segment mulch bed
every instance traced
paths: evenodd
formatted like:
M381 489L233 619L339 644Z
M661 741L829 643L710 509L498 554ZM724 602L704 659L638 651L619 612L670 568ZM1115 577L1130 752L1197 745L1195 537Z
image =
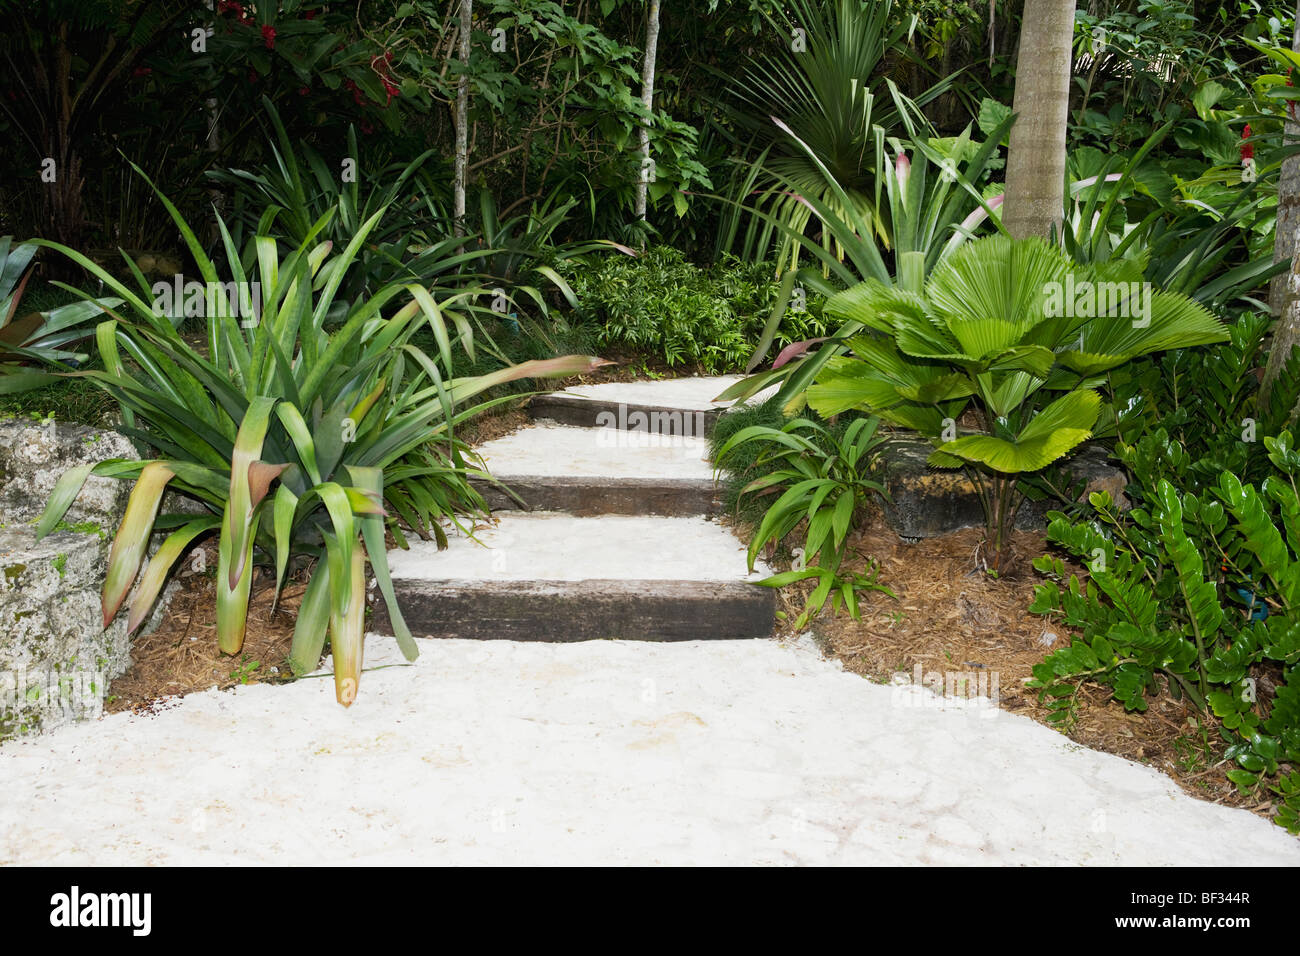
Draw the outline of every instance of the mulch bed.
M105 712L156 713L178 697L213 688L226 689L241 684L284 681L290 677L285 661L290 650L297 609L306 586L305 580L288 582L274 611L274 576L256 568L244 643L238 656L223 655L218 648L215 625L215 578L210 574L181 572L179 586L158 628L132 642L132 667L110 685ZM206 557L210 569L216 568L215 548Z

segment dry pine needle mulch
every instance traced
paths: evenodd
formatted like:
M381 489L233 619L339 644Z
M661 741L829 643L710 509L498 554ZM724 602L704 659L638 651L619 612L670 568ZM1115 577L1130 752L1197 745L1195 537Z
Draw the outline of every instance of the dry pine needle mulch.
M261 568L255 571L244 643L239 655L224 655L218 648L215 624L215 580L210 574L184 573L158 628L133 641L131 668L111 684L104 710L111 713L125 710L154 714L185 694L216 688L225 689L241 684L285 680L290 673L285 662L290 650L296 614L306 586L305 581L288 581L274 612L274 577ZM208 568L216 568L216 554L208 554Z

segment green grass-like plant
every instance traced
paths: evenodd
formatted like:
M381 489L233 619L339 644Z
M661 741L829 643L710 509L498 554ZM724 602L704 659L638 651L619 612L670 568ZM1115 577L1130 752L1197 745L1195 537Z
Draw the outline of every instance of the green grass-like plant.
M335 213L329 209L313 225L302 243L285 256L275 236L253 236L254 268L248 273L223 221L226 275L204 253L193 230L160 192L209 289L219 282L260 283L261 315L245 316L220 306L206 317L206 343L194 346L177 332L181 316L160 314L147 281L128 258L137 285L131 288L73 249L43 241L89 271L124 302L95 332L104 369L73 373L95 381L121 405L124 432L156 452L144 461L109 460L72 469L59 479L37 528L39 536L53 530L90 474L135 480L111 549L102 601L106 627L136 587L127 618L132 632L145 620L175 562L203 536L218 535L217 636L221 651L234 655L242 648L255 562L271 566L278 591L292 561L312 566L298 615L289 663L297 675L315 668L328 636L333 654L337 699L346 706L355 700L362 665L366 562L370 565L399 643L409 660L417 655L387 569L385 531L404 541L399 516L414 531L446 543L439 520L482 503L467 481L473 470L453 436L454 427L503 399L466 404L495 385L525 377L576 374L603 363L585 355L530 361L469 378L453 378L453 349L474 355L473 327L454 299L439 302L420 284L389 284L347 305L337 326L330 321L344 279L383 213L382 207L363 222L342 251L316 239ZM202 503L203 514L157 513L168 490ZM428 329L438 346L431 355L411 342L420 329ZM156 552L145 555L156 530L169 532Z

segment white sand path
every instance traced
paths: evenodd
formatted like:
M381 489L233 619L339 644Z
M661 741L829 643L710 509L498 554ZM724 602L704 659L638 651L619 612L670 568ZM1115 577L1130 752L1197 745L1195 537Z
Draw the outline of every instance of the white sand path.
M328 864L345 862L451 864L955 864L1298 865L1300 842L1260 817L1194 800L1155 770L1080 747L1032 720L954 701L942 705L925 689L878 686L823 660L809 644L759 640L729 642L536 644L423 640L416 665L368 671L352 709L338 707L329 678L192 695L152 717L121 714L0 747L0 864ZM401 662L391 639L373 638L366 666Z

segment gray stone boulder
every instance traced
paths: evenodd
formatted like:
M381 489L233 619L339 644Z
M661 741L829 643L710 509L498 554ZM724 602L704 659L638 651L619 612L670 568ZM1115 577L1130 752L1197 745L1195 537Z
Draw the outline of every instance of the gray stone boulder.
M132 482L91 476L56 531L37 542L34 527L58 478L71 468L112 458L139 458L129 439L119 433L60 423L0 421L0 739L50 730L69 722L100 714L109 683L131 665L125 612L104 628L100 596L111 542L126 507ZM162 617L166 592L142 630L146 631ZM170 495L165 507L189 500Z
M117 620L103 629L100 595L109 542L96 535L61 530L37 542L29 526L0 528L0 740L53 728L100 712L109 681L127 670L130 660L125 618Z
M925 463L934 446L922 439L896 437L882 446L882 458L886 468L886 485L892 500L883 503L884 519L901 537L915 539L933 537L964 528L982 526L986 520L976 487L964 470L932 468ZM1105 448L1087 444L1066 463L1066 471L1085 482L1085 495L1102 490L1108 491L1121 508L1128 506L1123 491L1127 482L1121 470L1108 463ZM1047 511L1060 506L1050 501L1037 502L1027 501L1017 514L1017 528L1026 529L1042 526Z
M113 458L138 460L139 456L129 439L117 432L55 422L30 422L0 421L0 520L6 523L35 521L39 517L57 480L72 467ZM112 532L125 509L131 484L117 479L91 476L63 519L67 524L100 525Z

